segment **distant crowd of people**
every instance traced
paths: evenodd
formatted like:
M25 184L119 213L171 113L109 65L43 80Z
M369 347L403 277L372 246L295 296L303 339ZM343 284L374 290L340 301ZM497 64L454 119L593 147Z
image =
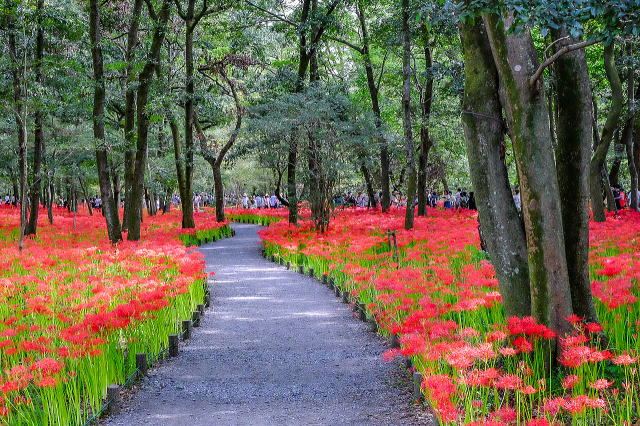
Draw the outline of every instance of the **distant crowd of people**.
M253 194L250 198L245 192L240 199L240 205L245 209L260 209L277 208L282 207L282 203L278 197L274 194L266 194L263 196L257 194Z
M440 206L446 209L477 209L474 193L458 188L456 192L445 190L440 194L436 191L429 191L425 193L426 200L426 204L433 208ZM366 193L362 192L354 193L350 191L345 194L339 194L334 197L334 203L336 206L357 207L371 207L370 198ZM396 191L391 194L391 205L395 207L403 207L407 205L407 197ZM379 205L382 198L382 193L380 192L374 195L375 205ZM414 206L418 204L418 195L414 201Z
M440 206L446 209L468 209L473 210L477 209L474 191L468 192L463 188L458 188L455 192L445 190L441 193L434 191L426 191L425 196L427 205L433 208ZM224 205L232 205L248 209L270 209L282 207L283 205L279 197L272 193L264 195L243 193L239 196L235 194L225 194ZM366 192L360 191L350 191L336 195L333 199L334 206L355 207L367 208L371 206L370 198ZM629 205L629 195L619 184L610 186L617 210L624 209ZM205 207L215 207L215 196L207 193L197 193L193 195L192 201L195 211L199 211ZM408 197L396 191L391 194L391 205L395 207L406 207ZM80 206L86 203L95 209L101 209L103 203L101 197L97 195L87 199L77 199ZM21 202L13 195L6 195L0 198L0 205L10 205L17 206ZM516 187L512 192L514 203L517 210L521 211L521 197L520 190ZM175 194L170 197L171 206L176 207L181 205L180 195ZM68 200L64 198L58 198L54 204L60 207L69 207ZM382 197L382 192L378 192L374 196L375 205L379 205ZM156 199L157 209L162 208L161 200ZM120 200L120 208L124 207L124 200ZM413 205L417 205L417 195ZM640 201L640 189L637 197Z

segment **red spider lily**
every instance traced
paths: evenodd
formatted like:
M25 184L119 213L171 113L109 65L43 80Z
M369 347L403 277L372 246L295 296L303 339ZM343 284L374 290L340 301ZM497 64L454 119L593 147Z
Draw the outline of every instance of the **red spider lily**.
M590 223L592 287L600 322L588 324L576 314L566 319L574 326L574 334L560 336L531 317L505 319L501 307L502 300L493 268L479 249L476 212L456 212L430 209L429 216L416 218L414 230L403 230L403 211L394 209L387 213L362 209L347 209L334 216L329 230L320 236L316 234L311 223L304 221L297 228L280 221L260 232L266 249L297 262L299 254L332 275L336 274L352 295L358 298L386 332L400 335L401 349L388 351L384 358L391 358L399 354L412 357L416 368L425 375L425 392L443 422L459 423L461 418L484 418L479 424L505 424L503 416L493 418L491 410L499 411L490 400L480 407L476 402L478 397L470 387L490 388L502 396L502 403L514 409L526 408L517 419L521 424L553 424L540 415L556 416L561 409L580 416L585 410L597 410L598 417L609 410L616 410L616 415L627 416L614 385L597 390L603 399L586 396L564 397L566 390L581 391L578 376L593 382L603 378L607 359L625 368L626 379L621 386L633 386L640 342L635 331L638 326L640 267L640 214L624 211L602 223ZM543 342L557 338L562 342L557 360L567 368L576 369L563 382L564 388L548 385L543 366L549 362L548 344ZM597 348L600 332L617 340L610 345L617 353ZM398 250L390 246L386 232L395 229ZM605 396L613 402L604 405Z
M73 231L74 218L64 210L57 208L54 226L48 223L45 216L41 217L37 239L27 238L23 252L18 251L12 238L7 237L18 227L18 209L0 207L0 292L0 394L10 399L0 399L0 415L13 419L23 411L33 410L34 406L25 395L33 395L38 388L45 392L63 392L57 401L64 401L80 389L90 389L84 383L98 382L96 378L77 377L83 374L108 374L112 376L117 372L101 370L100 366L108 354L118 353L117 357L122 360L125 347L134 342L137 327L151 323L162 312L169 312L168 308L178 296L187 293L206 278L202 257L197 251L186 248L180 240L183 233L179 227L180 212L146 218L142 226L143 241L137 242L123 242L114 247L108 243L102 217L80 212L75 219L77 232ZM189 234L216 229L227 224L218 224L212 214L196 213L197 229L188 231ZM77 370L86 360L97 357L95 371L87 369ZM86 409L86 403L79 400L66 402L78 410ZM71 394L64 394L66 383L77 378ZM42 424L52 423L43 418ZM91 389L96 393L105 389Z

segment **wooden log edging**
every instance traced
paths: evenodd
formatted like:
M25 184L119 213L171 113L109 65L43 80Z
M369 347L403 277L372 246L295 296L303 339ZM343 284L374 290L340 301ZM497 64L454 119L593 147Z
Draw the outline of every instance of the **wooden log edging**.
M111 415L120 413L122 400L121 395L122 391L127 388L137 380L141 379L147 375L150 366L166 357L174 357L179 355L179 342L189 340L193 333L193 327L199 327L201 321L205 314L206 308L210 306L211 300L211 294L206 280L203 285L204 287L204 294L203 303L196 305L196 309L192 314L192 318L178 323L178 328L181 329L181 334L170 334L167 339L168 346L152 356L147 353L137 353L135 356L135 369L127 378L124 384L120 385L115 383L107 386L105 399L102 407L85 422L84 426L88 426L94 424L102 415L107 414ZM228 225L217 229L223 229L222 235L218 236L214 235L211 239L211 241L235 236L235 231ZM209 243L209 238L197 238L198 245Z

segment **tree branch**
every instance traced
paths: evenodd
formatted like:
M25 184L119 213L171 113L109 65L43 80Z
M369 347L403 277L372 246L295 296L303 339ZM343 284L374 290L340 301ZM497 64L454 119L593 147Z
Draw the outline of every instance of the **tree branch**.
M276 19L280 21L288 24L295 27L296 28L298 28L298 25L294 22L286 18L276 14L268 10L257 5L251 1L249 0L244 0L245 3Z
M529 81L530 87L533 87L541 76L545 69L555 62L558 59L565 54L575 50L581 49L598 43L603 40L597 39L595 40L585 41L565 46L557 51L556 53L547 59L542 63L540 65L536 71L532 76Z
M359 47L348 41L337 37L329 36L325 36L329 39L345 45L356 51L361 54L365 54L363 48Z
M186 15L180 3L180 0L175 0L175 1L177 12L181 19L186 20Z

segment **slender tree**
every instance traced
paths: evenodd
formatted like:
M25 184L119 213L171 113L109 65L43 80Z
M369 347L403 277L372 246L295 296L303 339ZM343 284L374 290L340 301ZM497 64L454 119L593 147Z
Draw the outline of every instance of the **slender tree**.
M41 198L42 178L41 179L44 148L44 113L41 105L36 108L34 115L34 147L32 181L30 195L30 205L29 220L26 226L25 235L35 235L37 231L39 207ZM35 59L35 81L37 85L43 85L43 72L42 65L44 53L44 27L43 22L44 4L44 0L38 0L36 5L37 23L37 29Z
M160 60L160 52L165 36L167 25L171 10L172 0L163 0L155 24L154 32L148 58L138 78L138 87L136 95L136 150L134 178L130 196L130 207L127 213L128 231L127 240L136 241L140 239L140 226L142 218L142 205L144 189L144 178L147 165L148 135L150 122L148 108L149 94L156 67ZM150 10L154 16L155 14L151 7Z
M104 64L102 50L100 8L100 0L90 0L89 28L91 45L94 85L93 111L92 115L93 123L93 133L95 144L96 162L104 215L106 223L109 239L113 244L122 240L121 227L117 207L114 200L109 170L107 148L105 138L105 91Z
M405 229L412 229L414 225L414 203L416 192L416 184L417 176L415 156L415 150L413 138L411 107L411 78L412 74L411 63L411 37L409 0L402 0L401 4L402 22L403 69L403 87L402 104L403 128L405 143L405 154L407 158L408 178L407 183L405 223L404 224Z

